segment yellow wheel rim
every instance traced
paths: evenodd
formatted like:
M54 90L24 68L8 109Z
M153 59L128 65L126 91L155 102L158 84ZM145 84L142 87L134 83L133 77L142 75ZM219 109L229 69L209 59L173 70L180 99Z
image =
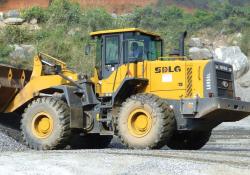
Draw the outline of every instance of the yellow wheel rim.
M148 134L151 129L152 125L152 118L150 114L146 111L143 109L136 109L129 115L128 122L128 127L129 131L133 136L138 137L142 137Z
M46 138L50 136L53 130L53 120L51 116L48 113L42 112L35 115L32 121L32 131L34 135L38 138Z

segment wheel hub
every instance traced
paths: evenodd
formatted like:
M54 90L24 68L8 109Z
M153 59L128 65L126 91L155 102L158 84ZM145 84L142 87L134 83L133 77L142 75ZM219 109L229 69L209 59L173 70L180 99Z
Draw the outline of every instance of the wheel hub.
M45 138L50 137L48 136L52 133L53 127L53 120L51 116L49 114L42 112L43 113L39 113L34 116L32 123L32 131L35 136L39 138Z
M151 129L152 121L151 115L146 111L143 109L136 109L129 115L128 122L128 128L131 134L136 137L142 137L148 134Z

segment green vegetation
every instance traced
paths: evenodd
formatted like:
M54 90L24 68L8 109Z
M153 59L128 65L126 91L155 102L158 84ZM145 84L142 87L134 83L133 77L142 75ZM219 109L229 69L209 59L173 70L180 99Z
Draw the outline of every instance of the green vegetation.
M34 18L38 20L38 22L43 23L41 22L45 22L47 21L49 17L47 12L43 9L40 7L34 7L32 8L31 8L27 10L23 11L22 16L22 17L28 21L32 20Z
M0 42L0 58L2 58L1 61L1 63L8 63L8 60L5 59L7 59L9 55L12 50L13 49L9 46L6 46L4 43Z
M31 34L29 33L31 32L27 32L27 29L18 27L19 26L8 26L6 27L5 27L3 31L4 35L5 41L10 44L21 44L25 42L30 41L32 38Z
M248 55L249 57L250 55L250 30L248 29L244 34L242 39L241 42L241 47L242 51Z
M103 9L92 9L84 10L80 8L79 4L70 2L67 0L54 0L48 9L34 7L23 11L22 15L25 20L29 21L36 17L42 29L35 31L29 31L27 28L11 26L0 32L0 59L6 59L10 50L9 45L14 43L25 44L32 44L37 46L38 51L42 51L64 60L73 68L79 71L88 72L92 66L94 59L84 55L84 45L90 40L88 33L92 31L106 29L130 27L137 27L158 33L162 35L166 43L164 51L168 52L177 46L177 42L180 32L187 30L191 35L207 27L212 28L216 31L223 31L224 34L229 34L237 32L243 32L243 37L241 41L241 46L244 52L249 54L250 41L249 37L250 25L250 5L240 6L235 5L241 5L240 3L232 5L230 1L212 1L204 0L200 1L193 0L192 3L202 3L196 5L201 8L193 13L189 13L180 8L173 6L164 6L164 0L157 7L150 6L142 8L136 8L133 13L126 15L116 17L112 17L108 12Z

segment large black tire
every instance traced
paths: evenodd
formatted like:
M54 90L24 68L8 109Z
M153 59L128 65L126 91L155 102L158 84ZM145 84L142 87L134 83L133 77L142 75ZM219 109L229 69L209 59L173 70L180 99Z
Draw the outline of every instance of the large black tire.
M134 149L158 149L162 147L166 144L167 140L171 138L172 134L175 129L176 124L175 123L175 119L173 111L163 100L156 96L152 94L138 94L133 96L132 96L125 101L122 105L119 113L117 117L115 122L117 134L123 144L127 147ZM136 132L136 126L130 121L135 121L136 124L138 116L142 115L147 117L147 121L145 126L137 136ZM142 111L142 113L138 112L137 115L136 111ZM138 125L140 120L138 118ZM134 127L135 129L130 129ZM132 118L137 117L134 119Z
M111 141L113 137L114 136L106 135L93 134L89 134L82 136L81 136L78 134L74 134L71 139L71 141L70 145L72 149L100 149L107 148Z
M65 147L68 143L70 135L70 112L69 108L66 103L58 99L48 97L43 98L39 98L33 101L25 110L22 117L21 124L21 128L22 134L24 141L30 148L38 150L42 150L61 149ZM42 120L46 120L46 124L47 130L43 130L41 133L39 129L43 127L41 122L45 122ZM48 125L48 121L50 122Z
M168 141L167 146L172 149L179 150L197 150L202 148L208 141L211 135L211 131L190 131L180 132L176 131L171 139Z

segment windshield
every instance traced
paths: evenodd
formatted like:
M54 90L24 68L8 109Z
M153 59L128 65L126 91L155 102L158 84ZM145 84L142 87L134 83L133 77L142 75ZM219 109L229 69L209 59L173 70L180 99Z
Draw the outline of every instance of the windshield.
M161 47L162 42L161 40L157 40L153 37L146 35L140 34L140 35L133 33L127 33L123 36L125 36L124 40L125 40L124 56L125 62L129 62L147 60L155 60L162 55L162 45Z

